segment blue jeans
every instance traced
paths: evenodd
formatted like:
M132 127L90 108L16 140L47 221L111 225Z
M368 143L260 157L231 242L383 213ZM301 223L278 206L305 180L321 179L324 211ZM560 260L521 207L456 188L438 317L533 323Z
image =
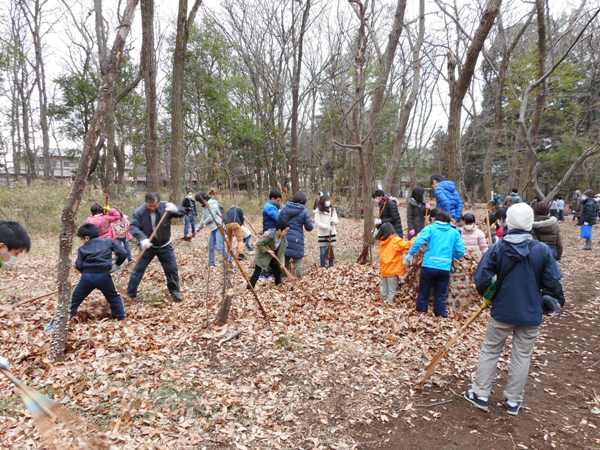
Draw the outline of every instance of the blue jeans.
M333 267L335 263L335 254L333 251L333 258L330 260L328 260L328 246L324 246L326 247L319 247L320 255L320 266L323 267Z
M209 237L209 266L214 267L216 266L215 257L215 246L219 254L226 255L224 245L224 240L223 236L218 229L214 229L216 230L211 231Z
M184 217L184 237L188 236L191 228L191 235L195 235L196 230L195 223L195 216L186 214Z
M432 288L435 296L434 314L437 316L448 317L447 305L448 289L450 276L450 272L447 271L422 267L421 269L419 291L416 303L416 310L420 312L427 312L429 300L429 295Z
M167 282L167 286L170 292L180 292L177 263L172 245L159 248L152 247L146 250L134 268L129 281L127 291L129 297L134 298L137 296L138 287L148 266L154 257L158 257L166 277Z
M90 293L96 289L101 291L110 305L112 317L122 321L125 317L125 311L123 302L115 287L110 273L106 272L85 272L81 274L80 281L74 290L72 295L70 311L71 317L75 316L80 305Z
M127 253L127 259L130 263L133 259L129 243L126 238L118 238L117 241L121 243Z

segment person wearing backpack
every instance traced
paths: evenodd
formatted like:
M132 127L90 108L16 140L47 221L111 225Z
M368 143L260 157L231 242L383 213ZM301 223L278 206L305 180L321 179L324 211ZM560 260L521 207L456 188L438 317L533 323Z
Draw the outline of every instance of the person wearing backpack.
M592 190L586 190L581 197L580 210L578 224L581 228L581 236L585 242L583 249L584 250L592 251L592 227L596 224L598 216L598 206L594 198L594 194Z
M508 234L487 251L478 265L475 275L475 282L478 292L483 295L495 282L495 294L491 301L491 316L487 325L484 341L481 348L478 369L470 389L465 392L464 398L474 406L487 412L489 407L490 396L496 375L498 361L502 355L507 338L512 335L511 357L507 381L504 391L504 406L508 414L517 416L521 408L534 346L540 331L546 301L564 304L564 296L558 266L549 247L544 243L534 240L531 232L534 221L534 213L531 207L522 201L508 208L507 217Z

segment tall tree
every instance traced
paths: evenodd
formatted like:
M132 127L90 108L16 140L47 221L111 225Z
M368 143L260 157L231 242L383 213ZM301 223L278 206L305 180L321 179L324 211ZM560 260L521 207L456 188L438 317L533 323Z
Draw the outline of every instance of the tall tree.
M394 139L391 157L385 173L383 185L393 193L397 193L399 188L399 167L402 156L406 147L406 140L407 128L411 114L421 86L421 49L424 41L425 21L425 4L424 0L419 0L419 20L417 40L412 49L412 81L408 97L400 109L396 134Z
M484 10L478 27L474 34L466 54L464 62L459 68L458 56L449 50L447 62L450 104L449 109L447 131L448 136L446 141L445 150L448 160L447 176L457 181L457 186L462 186L462 161L460 147L461 113L464 99L472 79L479 55L490 30L498 14L502 0L488 0Z
M48 0L33 0L33 4L27 1L20 1L21 8L31 34L34 46L35 56L34 69L38 94L39 108L40 126L42 133L43 177L50 177L52 172L49 148L50 144L48 118L48 103L46 85L45 65L44 61L42 40L43 34L41 29L42 23L43 8L46 4Z
M98 92L98 102L90 128L85 137L84 146L76 176L61 216L61 230L59 244L59 260L57 272L58 292L58 299L54 318L57 324L50 343L50 356L52 360L59 360L63 359L67 338L71 289L69 278L71 267L71 255L75 225L75 218L81 202L84 191L87 185L89 170L96 151L96 147L108 110L112 108L111 101L115 81L119 72L119 68L122 62L125 42L130 30L138 0L128 0L117 31L101 82Z
M142 36L141 66L143 74L146 103L145 126L145 141L144 145L146 161L146 177L148 189L154 191L158 191L160 187L160 154L158 144L157 119L156 64L156 60L154 44L154 0L141 0Z
M311 5L311 0L306 0L297 37L295 31L295 25L296 17L292 18L294 24L292 29L293 41L293 54L292 97L291 126L291 145L290 166L292 189L293 192L297 192L300 188L299 175L299 136L298 123L299 97L302 63L304 36L307 28ZM292 0L292 11L295 2Z
M184 145L184 120L183 97L184 71L185 67L186 51L191 26L194 21L197 12L203 0L195 0L188 16L188 0L179 0L175 48L173 56L173 67L171 101L171 134L170 177L170 197L171 201L178 201L183 191L183 160L185 156Z

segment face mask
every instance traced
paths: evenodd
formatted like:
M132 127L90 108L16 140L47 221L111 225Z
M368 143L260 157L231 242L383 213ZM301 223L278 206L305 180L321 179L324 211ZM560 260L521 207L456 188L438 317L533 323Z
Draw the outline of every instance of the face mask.
M16 256L12 255L8 256L8 259L4 260L1 256L0 259L0 267L3 267L7 269L12 269L16 266L17 260Z
M324 205L326 206L324 207L329 207L331 206L331 202L329 201L325 201Z

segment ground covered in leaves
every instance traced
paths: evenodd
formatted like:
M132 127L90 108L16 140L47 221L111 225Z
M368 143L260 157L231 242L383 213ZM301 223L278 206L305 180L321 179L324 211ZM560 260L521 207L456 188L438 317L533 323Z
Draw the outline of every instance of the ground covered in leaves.
M436 423L438 427L452 428L455 415L442 408L426 408L433 400L415 392L412 387L434 352L452 335L475 305L468 305L447 320L415 315L412 295L404 293L393 306L383 306L379 299L377 268L350 263L360 251L360 223L343 219L338 232L338 259L342 262L332 271L316 268L318 253L314 233L309 234L305 279L276 289L270 280L258 283L259 296L271 319L265 323L238 273L234 274L234 304L227 327L217 328L212 323L221 299L221 271L207 269L206 230L189 243L178 240L176 247L185 298L183 305L170 302L159 264L153 262L142 284L139 303L126 303L128 318L123 324L111 321L103 297L97 292L82 305L78 318L71 323L67 356L61 364L51 364L47 359L48 338L42 329L53 314L54 297L10 308L11 304L55 289L56 238L36 235L33 252L20 261L18 271L0 274L0 296L4 306L0 336L0 353L10 359L15 374L31 386L47 394L91 422L110 444L120 448L265 448L376 448L387 445L402 449L402 438L416 428L426 440L423 427ZM37 432L19 400L5 381L0 379L0 441L8 447L35 448L39 443ZM485 321L485 316L442 364L433 379L431 389L448 393L461 379L467 379L475 364ZM571 275L575 271L590 273L598 270L597 250L587 255L575 251L573 242L563 265L570 297L577 287ZM580 407L584 422L570 422L571 431L591 433L600 424L593 412L593 372L586 389L589 403ZM598 327L578 330L584 340L573 355L590 364L598 354ZM539 349L531 378L550 376L554 369ZM590 297L585 310L575 311L584 322L598 316L598 301ZM551 341L552 323L544 328L544 346ZM465 405L456 405L470 417L478 416ZM564 231L573 237L576 228L565 224ZM556 414L569 415L557 405ZM590 437L584 443L600 445ZM117 278L123 288L127 277ZM552 398L551 391L540 394Z

